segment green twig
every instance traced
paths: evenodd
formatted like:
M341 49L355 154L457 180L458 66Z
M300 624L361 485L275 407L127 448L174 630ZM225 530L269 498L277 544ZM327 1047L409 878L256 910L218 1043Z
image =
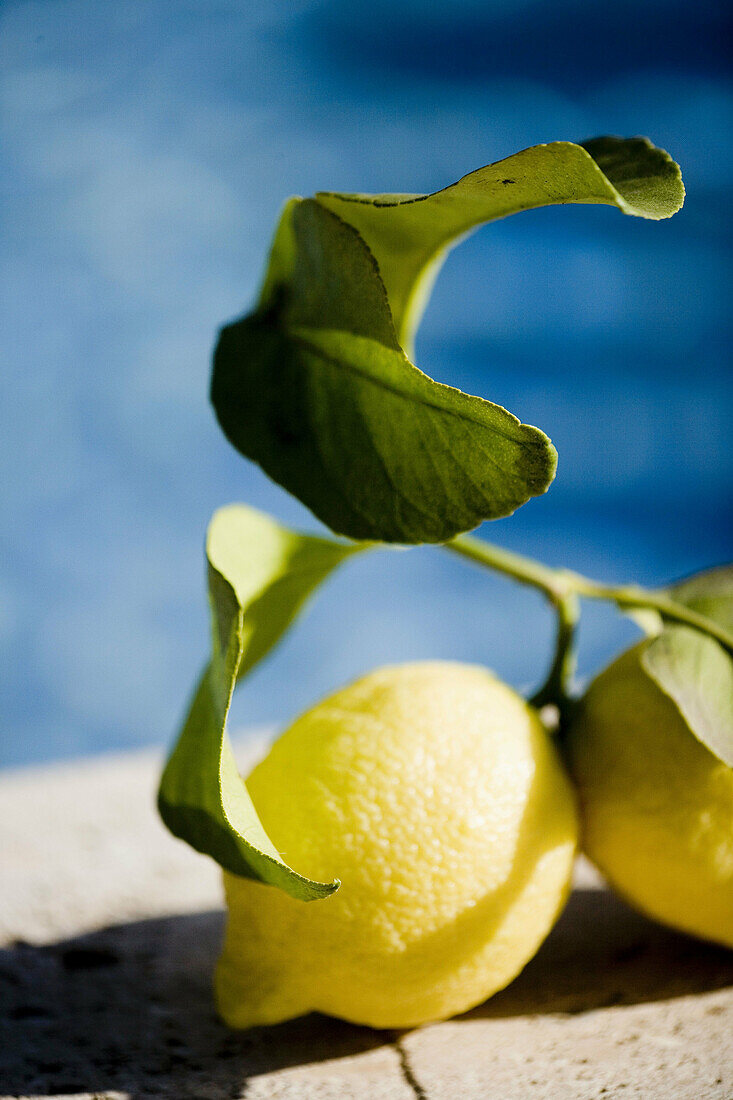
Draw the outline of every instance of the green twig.
M538 709L548 704L555 704L559 709L562 716L570 699L576 660L574 641L579 614L579 602L575 594L570 594L554 602L557 619L557 631L554 657L546 680L530 701Z
M717 623L682 604L676 602L664 591L649 590L637 585L612 586L603 584L570 570L554 569L534 560L497 546L474 536L462 535L443 545L446 549L540 591L555 609L558 621L555 655L546 681L531 700L536 707L552 702L562 710L569 697L569 691L575 663L574 640L579 611L578 597L609 601L622 610L646 609L656 611L663 619L692 627L710 635L733 653L733 634Z

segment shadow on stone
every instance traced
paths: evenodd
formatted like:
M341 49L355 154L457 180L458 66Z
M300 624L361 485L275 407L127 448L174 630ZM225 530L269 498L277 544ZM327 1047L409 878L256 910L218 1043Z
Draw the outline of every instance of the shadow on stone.
M570 897L566 909L540 951L511 985L462 1018L501 1018L539 1014L574 1014L612 1006L646 1003L716 990L733 985L733 951L669 930L633 910L611 892L600 887L576 889Z
M211 991L211 975L221 939L223 915L217 911L116 925L77 939L44 946L17 943L0 952L0 1095L63 1094L120 1090L138 1100L154 1096L214 1100L243 1095L248 1078L289 1066L358 1054L391 1040L383 1033L314 1015L277 1026L236 1033L221 1025L215 1014Z
M395 1035L312 1015L282 1025L233 1033L216 1020L211 993L211 974L221 939L223 915L217 911L115 925L90 935L41 947L19 942L0 952L0 1094L12 1096L120 1091L138 1100L154 1096L215 1100L245 1095L247 1079L279 1069L359 1054L392 1041ZM661 1000L718 989L733 984L733 953L669 931L643 918L602 888L575 890L563 916L536 957L510 987L464 1017L470 1019L577 1013L605 1007Z

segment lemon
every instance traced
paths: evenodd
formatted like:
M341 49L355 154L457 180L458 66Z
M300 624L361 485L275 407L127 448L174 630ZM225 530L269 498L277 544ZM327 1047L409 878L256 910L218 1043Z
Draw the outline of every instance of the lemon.
M215 981L218 1008L227 1024L240 1028L276 1022L314 1010L373 1027L403 1028L466 1011L509 983L531 958L555 921L568 889L577 836L574 793L537 714L516 694L484 669L445 661L382 668L331 696L297 719L246 782L267 833L293 869L318 880L341 877L341 888L327 899L305 904L272 887L224 873L229 922Z
M584 850L621 895L646 914L678 929L733 947L733 771L694 737L676 706L646 673L640 659L648 640L623 654L592 683L568 732L568 759L579 789Z

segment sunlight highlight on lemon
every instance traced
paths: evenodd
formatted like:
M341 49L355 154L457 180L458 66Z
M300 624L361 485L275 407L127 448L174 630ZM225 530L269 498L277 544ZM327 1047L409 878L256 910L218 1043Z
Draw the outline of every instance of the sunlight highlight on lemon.
M554 923L568 892L577 833L574 795L553 746L536 713L517 694L482 668L446 662L427 662L377 670L318 704L295 722L246 781L266 831L291 867L322 882L339 876L342 888L325 900L303 903L272 887L224 873L229 921L215 982L218 1007L226 1023L239 1028L278 1022L314 1010L375 1027L402 1028L453 1015L471 1008L508 984L532 957Z

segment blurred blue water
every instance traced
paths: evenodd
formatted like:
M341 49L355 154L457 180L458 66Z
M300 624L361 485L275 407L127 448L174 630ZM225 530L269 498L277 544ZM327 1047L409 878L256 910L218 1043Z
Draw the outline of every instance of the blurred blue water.
M0 11L4 247L0 271L7 384L2 409L2 570L0 574L0 691L3 701L0 763L9 764L170 740L208 644L201 549L204 529L214 507L238 498L269 510L284 520L314 530L311 516L232 451L218 431L206 401L211 346L217 326L250 304L279 206L286 195L320 189L427 191L535 142L605 133L647 133L681 162L689 192L684 211L668 223L645 223L602 207L534 211L484 229L450 255L418 338L417 363L441 380L492 398L551 433L560 453L559 476L548 494L485 532L510 547L608 579L656 583L731 557L730 212L732 90L723 4L661 0L600 6L562 0L446 0L360 3L275 0L256 5L149 0L111 5L84 0L5 2ZM434 655L486 662L518 686L538 682L549 656L552 623L537 597L430 549L365 556L333 580L273 658L254 674L234 708L236 724L283 721L330 688L380 662ZM587 674L634 634L634 628L607 608L588 607L581 636L581 670Z

